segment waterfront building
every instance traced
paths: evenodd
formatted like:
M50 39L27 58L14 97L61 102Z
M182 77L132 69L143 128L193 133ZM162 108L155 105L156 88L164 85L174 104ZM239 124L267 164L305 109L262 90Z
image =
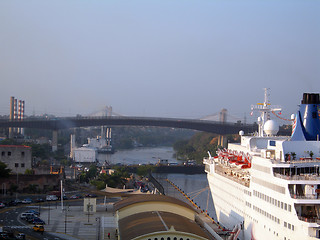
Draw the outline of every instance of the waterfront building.
M143 194L131 196L114 204L114 206L116 213L116 220L118 224L118 239L125 240L138 240L143 239L154 240L158 239L179 240L193 239L198 240L211 239L208 235L195 221L196 213L194 209L188 204L175 198L162 195L156 195L152 194L148 195Z

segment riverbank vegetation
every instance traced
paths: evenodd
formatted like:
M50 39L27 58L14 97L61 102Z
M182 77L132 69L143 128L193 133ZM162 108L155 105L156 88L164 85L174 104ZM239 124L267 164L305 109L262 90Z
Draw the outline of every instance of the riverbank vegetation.
M204 157L208 156L208 150L212 156L216 155L216 152L218 148L218 136L217 134L201 132L194 135L188 140L177 141L177 142L173 144L173 148L175 152L178 159L183 160L195 160L199 163L201 163ZM239 135L227 135L227 142L235 142L239 141Z

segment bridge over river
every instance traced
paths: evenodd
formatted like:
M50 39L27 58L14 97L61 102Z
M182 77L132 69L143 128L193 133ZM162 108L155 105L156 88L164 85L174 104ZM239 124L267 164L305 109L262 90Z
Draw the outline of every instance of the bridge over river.
M44 119L42 118L30 118L22 120L0 120L0 128L32 128L54 130L58 130L72 128L95 126L155 126L162 127L183 128L215 133L224 135L225 134L232 134L237 133L241 130L247 133L257 131L257 124L228 123L224 123L216 121L203 120L191 119L169 118L141 117L120 117L108 116L106 117L76 117Z
M0 128L26 128L47 129L53 131L53 145L57 144L57 131L64 129L84 127L95 126L150 126L165 127L189 129L214 133L221 135L231 134L235 134L242 130L246 133L251 133L257 131L258 128L256 124L242 124L241 122L235 123L231 123L214 121L193 119L167 118L145 117L123 117L107 116L105 117L74 117L45 119L35 118L29 118L21 120L0 120Z

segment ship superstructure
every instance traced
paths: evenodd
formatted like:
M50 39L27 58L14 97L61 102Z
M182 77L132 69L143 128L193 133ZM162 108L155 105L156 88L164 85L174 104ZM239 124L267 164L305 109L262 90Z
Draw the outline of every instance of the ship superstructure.
M295 117L292 137L275 136L278 130L278 125L270 119L269 113L275 110L269 103L266 96L265 101L256 108L261 112L261 116L258 120L260 132L246 137L241 130L241 144L228 144L228 149L221 149L217 152L217 156L204 159L204 162L217 216L217 221L224 226L232 231L231 239L279 239L283 240L304 239L320 239L320 143L319 139L320 133L320 103L319 94L305 93L298 112Z

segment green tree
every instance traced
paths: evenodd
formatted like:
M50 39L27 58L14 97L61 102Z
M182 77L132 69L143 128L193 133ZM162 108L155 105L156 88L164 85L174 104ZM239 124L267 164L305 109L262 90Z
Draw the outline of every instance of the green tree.
M34 194L35 193L38 191L38 186L35 184L30 184L28 187L28 192L30 192Z
M26 169L25 172L26 175L33 175L34 173L35 172L31 169Z
M18 187L19 186L15 184L11 184L9 188L9 191L11 195L15 192L17 191Z
M2 162L0 162L0 176L4 178L8 177L10 175L11 171L11 169L8 169L6 164Z
M97 189L100 190L104 189L106 185L104 181L98 180L91 180L90 183L91 184L95 186L96 186Z
M153 169L153 167L148 165L141 165L143 166L139 166L137 169L137 175L142 176L140 177L144 177L148 175L148 173L150 173Z

